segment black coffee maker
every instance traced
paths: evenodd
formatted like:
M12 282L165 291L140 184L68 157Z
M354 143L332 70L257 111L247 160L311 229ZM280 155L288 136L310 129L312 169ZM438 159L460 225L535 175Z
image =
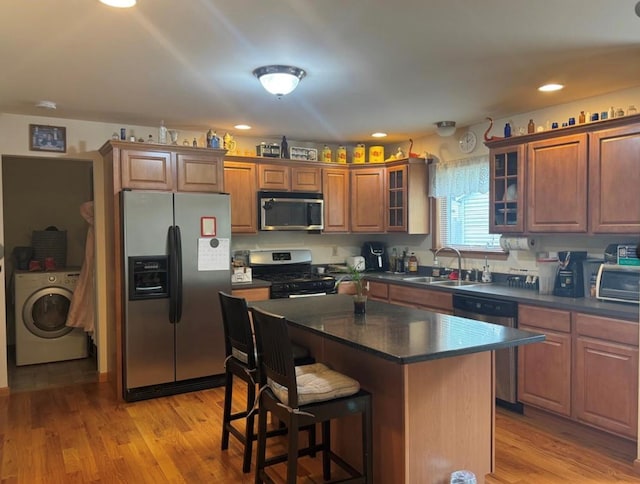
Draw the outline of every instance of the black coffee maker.
M565 251L557 253L560 263L555 282L553 294L556 296L577 298L584 297L584 283L583 262L587 257L587 251Z
M365 266L367 270L374 271L387 271L389 266L387 250L385 244L381 242L365 242L362 247L361 254L365 259Z

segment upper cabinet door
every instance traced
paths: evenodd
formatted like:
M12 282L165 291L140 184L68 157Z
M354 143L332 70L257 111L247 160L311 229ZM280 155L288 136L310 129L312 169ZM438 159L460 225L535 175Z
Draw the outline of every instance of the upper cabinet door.
M322 171L320 167L291 167L291 191L310 192L322 192L322 177L321 175Z
M161 190L170 191L174 189L174 181L172 164L173 160L172 153L168 151L160 151L129 149L124 149L120 151L120 160L121 180L122 188L140 189Z
M636 234L640 232L640 123L628 126L590 133L589 164L590 225L592 233L632 233Z
M268 190L289 191L291 187L290 179L291 173L291 168L283 165L260 163L258 166L258 189L263 190Z
M384 232L386 207L385 196L385 171L384 167L378 168L367 168L361 169L352 167L351 176L351 228L352 232L363 232L380 233Z
M527 200L526 225L529 232L564 232L583 233L587 231L587 133L564 136L529 143L527 155Z
M350 206L349 197L349 170L345 168L323 168L323 187L324 209L324 232L339 232L343 233L348 232L350 227L349 220L349 210Z
M222 154L217 155L212 153L203 154L187 153L176 153L177 167L177 190L181 192L203 192L218 193L223 191L223 158Z
M256 170L256 165L253 163L231 162L228 161L224 163L224 182L226 191L230 194L231 206L231 219L232 233L249 233L254 234L258 232L257 225Z

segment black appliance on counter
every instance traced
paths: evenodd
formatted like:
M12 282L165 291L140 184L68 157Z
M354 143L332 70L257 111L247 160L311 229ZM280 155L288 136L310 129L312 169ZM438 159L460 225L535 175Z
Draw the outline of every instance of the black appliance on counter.
M584 279L583 262L587 257L587 251L564 251L558 253L560 264L556 277L553 294L556 296L577 298L584 297Z
M365 242L362 247L361 254L365 259L365 266L367 271L388 271L389 269L388 253L385 244L381 242Z
M249 254L249 264L252 270L252 277L271 282L271 299L281 298L298 297L332 294L336 292L336 281L334 277L324 274L317 274L313 272L311 263L312 259L311 251L307 249L295 249L279 250L252 250Z

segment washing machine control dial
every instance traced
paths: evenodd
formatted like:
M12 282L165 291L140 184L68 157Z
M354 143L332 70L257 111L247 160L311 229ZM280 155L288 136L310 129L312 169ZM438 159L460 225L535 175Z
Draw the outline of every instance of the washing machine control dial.
M48 277L48 281L52 283L56 282L57 278L55 275L49 275Z

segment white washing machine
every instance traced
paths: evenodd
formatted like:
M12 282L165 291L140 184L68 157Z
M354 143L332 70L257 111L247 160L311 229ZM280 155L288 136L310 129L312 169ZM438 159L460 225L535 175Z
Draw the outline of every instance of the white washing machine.
M48 272L37 272L17 271L14 275L16 343L16 366L83 358L88 356L87 336L82 328L72 328L65 326L72 295L77 283L80 271L68 269Z

